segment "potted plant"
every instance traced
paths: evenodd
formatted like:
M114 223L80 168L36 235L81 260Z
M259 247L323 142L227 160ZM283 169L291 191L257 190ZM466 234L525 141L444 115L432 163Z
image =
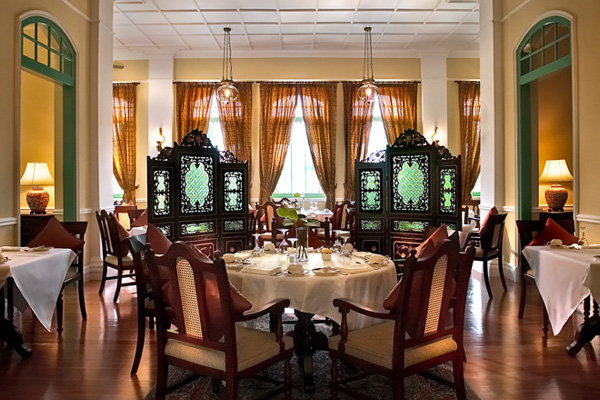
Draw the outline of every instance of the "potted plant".
M307 250L308 246L308 229L311 227L320 227L320 222L314 218L307 218L305 214L299 214L300 208L291 208L279 207L277 210L277 214L283 218L283 225L289 228L294 227L296 232L297 242L297 255L298 261L304 262L308 260Z

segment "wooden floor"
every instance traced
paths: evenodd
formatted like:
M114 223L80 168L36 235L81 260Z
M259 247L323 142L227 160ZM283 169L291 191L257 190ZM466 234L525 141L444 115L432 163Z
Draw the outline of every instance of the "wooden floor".
M82 323L79 313L75 287L67 288L65 306L65 325L62 337L46 332L40 323L34 320L29 310L18 321L26 340L35 352L29 360L23 360L10 349L0 349L0 399L142 399L151 388L154 380L153 358L154 335L150 333L138 375L131 378L129 373L134 352L136 333L135 300L132 287L122 289L120 303L112 303L114 283L108 284L104 297L97 296L98 282L86 283L87 321ZM551 336L546 343L541 339L541 301L533 284L529 285L528 302L523 321L517 319L518 297L517 285L509 283L509 291L503 293L499 281L493 279L492 284L496 297L489 302L479 274L474 274L468 298L465 334L467 362L465 368L466 381L482 399L569 399L600 399L600 340L596 339L574 358L568 356L563 348L572 340L575 325L580 322L581 315L575 315L558 336Z

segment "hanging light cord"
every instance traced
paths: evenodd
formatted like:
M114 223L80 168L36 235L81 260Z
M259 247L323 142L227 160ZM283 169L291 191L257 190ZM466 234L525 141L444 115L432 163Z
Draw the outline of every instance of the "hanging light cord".
M223 75L222 80L233 80L232 73L231 49L230 38L230 28L224 28L224 35L223 58Z
M372 42L371 33L371 27L365 27L364 57L363 72L363 80L368 79L373 81L373 77L374 73L373 66Z

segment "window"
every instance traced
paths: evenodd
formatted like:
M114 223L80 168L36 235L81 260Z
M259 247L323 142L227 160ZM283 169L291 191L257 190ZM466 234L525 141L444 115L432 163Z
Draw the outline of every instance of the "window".
M377 98L373 104L373 118L367 148L367 155L379 150L385 150L388 142L381 114L381 110L379 102L379 97L375 97Z
M211 106L209 128L208 127L207 137L210 139L213 146L218 148L218 150L223 151L225 150L224 139L219 117L218 105L218 101L215 94L213 95Z
M115 176L113 175L112 183L113 201L114 205L122 202L122 200L124 192L122 188L119 185L117 181Z
M310 152L306 128L303 118L302 109L300 101L298 99L292 130L289 148L283 170L273 196L277 198L282 197L292 197L294 193L299 193L303 195L307 198L325 198L316 174Z

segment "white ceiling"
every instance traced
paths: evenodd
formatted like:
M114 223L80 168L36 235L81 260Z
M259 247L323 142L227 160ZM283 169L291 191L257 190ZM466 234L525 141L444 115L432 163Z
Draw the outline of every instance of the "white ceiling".
M114 59L144 58L157 54L173 54L177 57L222 57L223 27L231 27L231 43L233 57L362 57L364 44L364 27L372 26L374 57L413 56L425 51L444 51L456 56L477 56L479 49L479 9L477 0L115 0L114 13Z

